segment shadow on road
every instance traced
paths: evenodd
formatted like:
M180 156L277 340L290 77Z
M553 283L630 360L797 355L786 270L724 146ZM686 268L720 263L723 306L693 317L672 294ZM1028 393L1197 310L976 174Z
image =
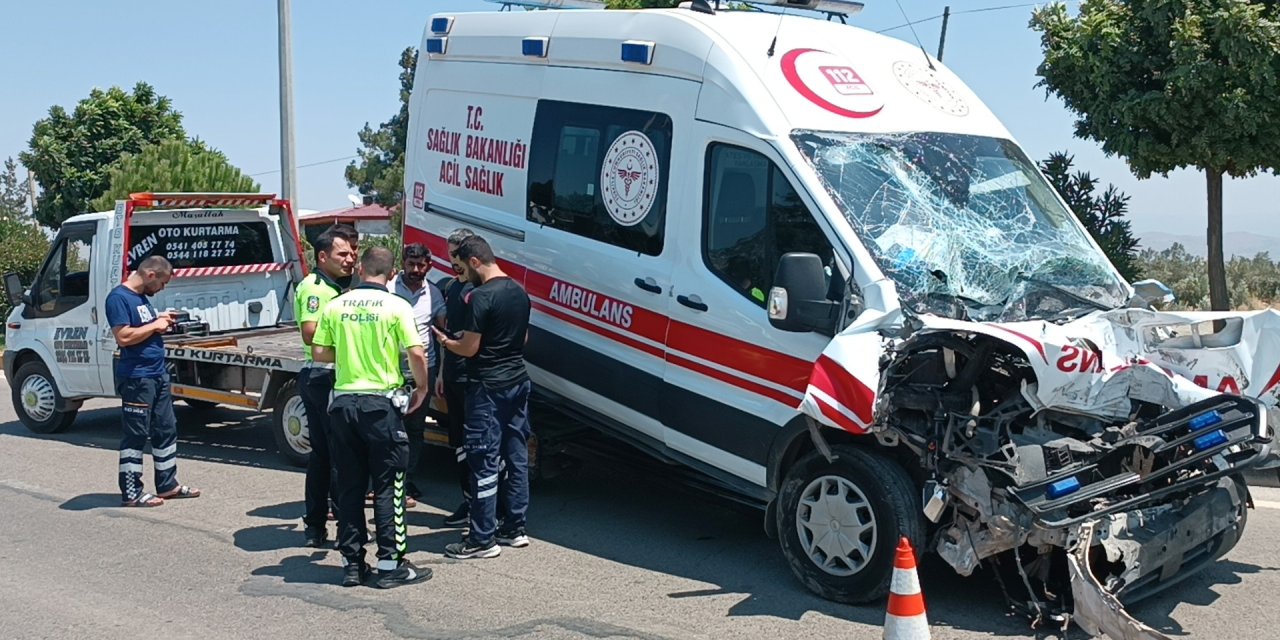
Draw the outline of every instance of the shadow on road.
M1175 596L1158 597L1138 603L1128 609L1132 615L1167 635L1182 636L1188 635L1181 625L1172 617L1174 609L1181 605L1208 607L1214 604L1221 596L1216 587L1243 583L1242 576L1268 572L1280 571L1277 567L1264 567L1232 561L1229 553L1227 558L1212 564L1199 574L1188 579Z
M289 465L278 452L268 426L272 418L269 414L226 408L198 410L176 402L175 409L178 425L179 458L184 459L251 467L302 472L299 468ZM0 435L67 443L77 446L115 452L120 445L119 408L95 408L81 411L72 426L65 431L53 434L35 434L17 421L0 424Z
M764 616L796 620L811 612L877 626L884 621L884 601L854 607L827 601L810 594L791 573L777 545L764 534L760 511L666 481L664 467L589 461L569 474L536 485L532 494L529 532L533 539L623 564L710 585L665 594L673 599L737 597L724 611L728 616ZM996 582L984 573L963 579L940 561L926 559L920 570L931 626L1013 637L1063 638L1057 630L1032 630L1026 617L1010 613ZM267 415L228 409L197 411L178 404L180 458L297 472L278 455L266 425ZM460 498L448 451L427 446L421 478L422 505L410 512L410 549L426 563L438 561L445 545L459 539L459 530L443 528L443 515L456 507ZM1219 598L1213 587L1240 583L1243 575L1277 569L1226 561L1215 564L1170 592L1134 606L1133 615L1170 635L1183 632L1171 615L1180 604L1211 605ZM302 501L296 500L253 508L246 515L275 522L243 528L234 534L235 547L251 553L300 548ZM118 408L84 410L68 433L35 435L16 421L0 425L0 436L43 439L114 452L118 445ZM335 584L341 580L334 564L316 564L334 551L316 551L255 570L254 575L281 577L285 582ZM116 494L86 494L61 504L63 510L78 511L120 506ZM1083 638L1085 634L1074 628L1065 637ZM294 486L300 499L303 485L300 476Z
M105 508L114 509L122 509L120 493L95 493L93 494L84 494L73 498L59 505L59 509L70 511L86 511Z
M291 556L283 559L277 564L258 568L253 571L251 575L278 577L286 583L299 584L317 584L332 585L340 583L342 578L342 567L331 564L319 564L325 559L326 555L322 550L307 555Z

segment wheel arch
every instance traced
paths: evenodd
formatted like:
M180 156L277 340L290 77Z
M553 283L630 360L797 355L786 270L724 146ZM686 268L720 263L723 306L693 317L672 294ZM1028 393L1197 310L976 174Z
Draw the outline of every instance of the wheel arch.
M49 371L52 381L60 394L64 392L58 375L50 363L54 361L50 354L39 343L21 348L15 352L6 352L4 360L4 373L11 383L16 375L17 371L30 362L39 362Z
M815 440L815 434L810 431L808 418L803 414L796 414L775 437L771 446L766 471L766 481L770 499L766 507L765 531L770 539L776 539L778 522L777 511L777 499L782 483L790 469L801 459L812 452L820 450ZM909 475L915 477L911 466L904 463L910 451L902 447L892 447L884 445L875 437L869 434L860 435L841 430L818 425L816 436L822 439L827 450L838 445L853 446L878 452L902 465Z

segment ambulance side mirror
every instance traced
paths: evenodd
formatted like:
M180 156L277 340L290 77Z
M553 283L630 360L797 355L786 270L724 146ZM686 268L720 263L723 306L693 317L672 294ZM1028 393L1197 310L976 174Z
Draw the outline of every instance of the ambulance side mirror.
M11 272L4 275L3 282L7 299L11 307L15 307L27 301L27 297L21 283L20 275Z
M838 310L838 303L828 300L826 295L828 288L823 263L820 257L811 253L789 253L782 256L775 273L773 285L768 294L767 309L771 325L781 330L793 332L805 332L816 331L828 333L834 328Z

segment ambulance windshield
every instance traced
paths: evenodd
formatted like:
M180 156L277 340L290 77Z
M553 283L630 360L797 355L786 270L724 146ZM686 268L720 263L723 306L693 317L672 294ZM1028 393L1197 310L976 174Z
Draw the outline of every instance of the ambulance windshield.
M904 306L912 311L971 321L1066 320L1094 310L1116 308L1126 304L1125 287L1105 256L1090 244L1085 231L1054 195L1050 187L1013 142L985 137L938 133L913 133L886 135L796 131L792 137L880 267L895 283Z

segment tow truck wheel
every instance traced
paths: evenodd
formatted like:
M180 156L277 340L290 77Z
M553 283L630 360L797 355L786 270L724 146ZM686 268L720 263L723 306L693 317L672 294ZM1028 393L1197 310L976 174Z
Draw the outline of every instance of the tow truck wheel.
M859 604L878 599L887 593L892 576L895 554L900 538L905 536L918 551L925 535L919 496L906 472L895 462L874 452L850 446L837 446L832 449L835 460L829 463L818 451L801 458L788 472L779 491L779 537L783 552L793 572L807 588L826 599L846 603Z
M311 448L305 410L296 380L290 380L281 387L274 404L273 415L273 433L279 452L292 464L299 467L306 467L311 452Z
M77 410L58 410L57 407L62 404L62 398L46 366L41 361L31 361L19 367L11 384L12 402L20 420L27 428L36 433L47 434L59 432L71 425L76 416Z

